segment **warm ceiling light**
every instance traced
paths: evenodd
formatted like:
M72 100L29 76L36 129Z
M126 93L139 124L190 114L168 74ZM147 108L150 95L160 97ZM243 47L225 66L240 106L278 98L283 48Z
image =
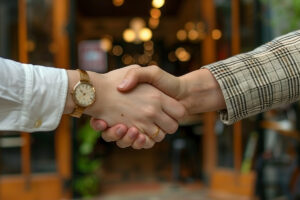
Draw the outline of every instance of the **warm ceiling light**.
M100 40L100 48L107 52L111 50L112 46L112 40L108 38L104 38Z
M187 34L185 30L179 30L177 33L177 38L179 41L183 41L186 40L187 36Z
M133 57L130 55L126 54L122 57L122 61L125 65L129 65L133 63L134 61Z
M176 49L175 54L178 59L182 62L186 62L190 60L191 56L190 53L186 51L183 47L180 47Z
M124 0L113 0L114 7L115 6L117 6L118 7L123 5L124 4Z
M137 31L135 30L139 30L143 28L144 26L145 28L145 22L142 18L136 17L137 18L133 18L130 22L130 26L133 30Z
M148 28L144 28L140 30L139 33L139 37L142 41L146 42L144 41L147 41L151 40L152 36L152 31Z
M144 47L145 51L152 51L154 46L153 42L151 41L146 42L144 43Z
M136 33L131 29L126 29L123 33L123 38L126 42L130 42L129 43L134 41L136 37Z
M152 8L150 11L150 13L151 17L156 19L160 18L161 14L161 11L160 10L156 8Z
M187 22L185 25L186 30L190 30L195 28L195 24L192 22Z
M149 61L150 63L151 58L147 55L145 54L141 55L138 57L138 63L142 65L146 65Z
M156 8L160 8L165 4L165 0L152 0L152 6Z
M158 26L160 22L160 20L159 19L151 18L149 20L149 27L152 29L156 29Z
M219 40L222 36L222 32L218 29L214 29L212 32L212 38L215 40Z
M193 29L189 31L188 34L188 38L193 41L198 39L199 35L199 33L194 29Z
M117 45L113 47L112 51L113 55L117 56L121 56L123 53L123 48L121 46Z

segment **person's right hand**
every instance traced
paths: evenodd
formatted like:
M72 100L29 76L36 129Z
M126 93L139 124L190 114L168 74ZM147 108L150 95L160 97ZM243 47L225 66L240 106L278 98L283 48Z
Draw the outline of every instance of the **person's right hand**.
M226 108L225 101L219 85L210 71L206 69L197 70L180 77L176 77L162 70L156 66L151 66L147 67L133 68L129 70L124 78L122 83L118 86L118 90L122 92L127 92L133 89L140 83L148 83L154 86L168 95L178 100L183 104L187 111L186 116L206 112L220 110ZM99 119L92 119L91 124L94 129L103 131L103 134L111 138L111 141L117 141L121 138L116 137L116 127L108 128L104 121ZM124 135L127 130L127 127L123 125L121 126ZM139 147L143 147L143 143L139 143ZM131 143L135 143L134 139Z
M101 75L95 73L91 73L90 76L96 89L96 101L94 105L86 109L85 113L96 118L104 120L109 127L119 124L125 125L128 127L136 127L129 129L129 135L123 136L128 139L136 137L136 139L141 139L136 132L144 133L154 140L151 142L147 136L144 148L151 148L155 142L161 141L165 137L165 133L174 133L178 127L178 120L185 115L185 108L180 103L148 84L142 84L127 93L121 93L115 89L119 85L127 72L135 67L131 66L109 72L109 73ZM129 142L125 140L124 142L118 142L119 147L127 147ZM119 129L115 129L116 132Z

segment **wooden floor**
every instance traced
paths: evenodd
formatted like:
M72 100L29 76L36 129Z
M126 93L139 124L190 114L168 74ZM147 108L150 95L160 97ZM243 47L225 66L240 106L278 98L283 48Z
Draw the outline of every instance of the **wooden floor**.
M234 196L215 192L213 193L210 191L200 183L185 184L163 183L126 183L128 184L123 184L107 186L107 188L103 188L102 195L94 199L97 200L240 200L247 199L240 196Z
M202 184L203 179L196 176L198 174L192 166L197 164L182 159L180 171L180 183L174 179L172 175L173 163L169 151L168 146L163 142L148 150L143 150L137 151L130 149L119 149L109 145L110 152L102 158L102 166L100 174L101 174L100 194L101 195L93 199L98 200L245 200L250 198L244 198L240 196L233 196L216 192L211 192L206 185Z

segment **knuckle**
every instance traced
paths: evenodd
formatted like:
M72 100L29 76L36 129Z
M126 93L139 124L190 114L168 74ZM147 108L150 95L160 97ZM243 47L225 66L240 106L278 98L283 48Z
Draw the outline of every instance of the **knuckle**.
M154 118L156 116L156 112L157 112L155 107L153 106L146 106L144 109L144 113L146 117L150 118Z

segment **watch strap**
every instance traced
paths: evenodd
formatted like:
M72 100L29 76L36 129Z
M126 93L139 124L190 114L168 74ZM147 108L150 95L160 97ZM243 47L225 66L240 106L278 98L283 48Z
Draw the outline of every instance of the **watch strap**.
M78 72L79 70L80 77L80 81L83 82L89 82L90 84L90 80L89 76L86 71L85 71L81 69L77 69Z
M75 105L75 107L71 114L68 114L73 117L80 118L83 113L83 112L85 108L83 107L81 107L77 105ZM86 82L90 83L90 79L88 73L86 71L79 69L76 70L79 72L80 76L80 82Z
M72 113L70 114L69 115L73 117L80 118L85 108L81 107L80 107L76 105Z

